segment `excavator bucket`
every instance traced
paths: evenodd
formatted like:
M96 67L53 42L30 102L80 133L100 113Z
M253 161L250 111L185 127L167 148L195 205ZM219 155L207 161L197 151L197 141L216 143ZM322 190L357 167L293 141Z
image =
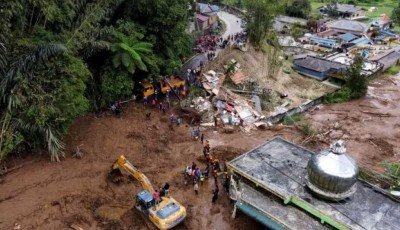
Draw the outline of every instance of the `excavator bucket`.
M110 171L108 175L109 180L115 183L119 184L119 183L123 182L124 178L124 176L121 170L118 165L118 159L112 166Z

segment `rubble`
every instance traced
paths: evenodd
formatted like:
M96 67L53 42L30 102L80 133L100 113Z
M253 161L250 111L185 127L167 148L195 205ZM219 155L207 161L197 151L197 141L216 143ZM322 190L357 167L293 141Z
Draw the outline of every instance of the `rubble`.
M192 100L192 103L190 107L194 107L198 113L202 113L207 111L211 109L211 103L207 100L202 97L197 97Z

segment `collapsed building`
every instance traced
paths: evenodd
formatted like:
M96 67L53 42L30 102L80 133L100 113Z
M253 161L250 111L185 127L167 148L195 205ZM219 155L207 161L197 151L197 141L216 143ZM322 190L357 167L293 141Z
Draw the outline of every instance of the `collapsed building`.
M339 141L326 150L319 154L315 154L308 150L287 141L279 137L275 138L236 158L227 164L228 170L231 174L229 195L234 202L234 215L239 210L260 222L270 229L375 229L396 230L400 229L400 206L390 194L372 185L357 179L359 170L357 164L346 152L343 142Z

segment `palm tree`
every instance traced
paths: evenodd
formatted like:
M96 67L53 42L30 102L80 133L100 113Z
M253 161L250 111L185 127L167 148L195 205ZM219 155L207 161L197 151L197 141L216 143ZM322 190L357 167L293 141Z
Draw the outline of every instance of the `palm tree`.
M136 37L129 37L123 34L124 33L114 32L113 35L119 41L111 45L111 50L114 54L112 61L114 67L117 68L123 66L129 73L134 74L137 68L143 71L148 72L148 65L154 65L154 62L149 58L152 53L152 49L153 45L150 43L137 41Z
M51 59L65 54L67 51L66 47L60 44L47 44L37 46L32 53L22 56L14 63L7 62L5 58L0 55L0 71L0 87L0 117L0 164L8 153L12 151L7 144L7 141L12 141L14 146L22 143L21 138L21 133L31 138L35 137L42 143L47 145L52 161L59 161L64 155L63 149L64 145L56 129L49 124L41 124L25 117L22 111L30 97L36 97L26 92L26 85L33 81L35 77L34 73L36 68L47 63ZM35 95L40 98L41 95ZM7 70L3 69L7 66Z

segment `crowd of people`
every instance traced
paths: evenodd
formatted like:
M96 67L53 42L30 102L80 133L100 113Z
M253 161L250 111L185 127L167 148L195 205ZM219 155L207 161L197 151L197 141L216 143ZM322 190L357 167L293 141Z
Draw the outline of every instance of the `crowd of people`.
M230 178L227 173L228 172L223 172L220 164L219 160L213 157L211 153L211 149L209 141L207 140L204 141L204 134L197 134L200 138L200 140L203 145L203 151L205 162L205 166L203 170L193 161L191 166L186 166L183 173L184 175L184 185L193 185L193 188L196 195L198 195L200 187L212 176L214 179L214 189L212 189L212 193L211 202L214 203L217 201L219 193L219 183L218 185L219 179L218 179L222 174L223 178L223 186L226 192L229 193L229 188ZM197 130L198 126L193 129Z

